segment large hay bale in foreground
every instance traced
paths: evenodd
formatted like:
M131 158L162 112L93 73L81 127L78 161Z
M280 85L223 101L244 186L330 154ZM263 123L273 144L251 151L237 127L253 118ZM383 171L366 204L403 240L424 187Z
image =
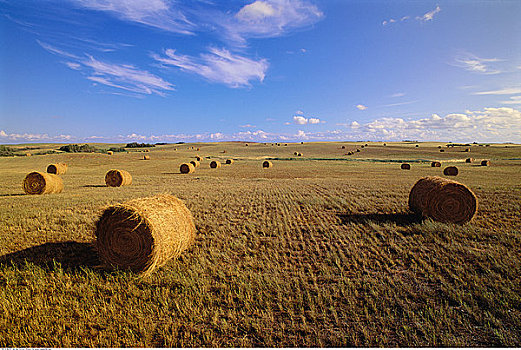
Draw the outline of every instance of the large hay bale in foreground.
M200 162L196 160L192 160L191 162L190 160L190 165L191 163L194 167L195 168L200 166Z
M466 163L470 163L474 162L475 159L471 157L467 158L465 161Z
M105 182L107 186L112 187L118 187L132 184L132 177L129 172L128 172L124 170L118 170L114 169L108 171L105 176Z
M430 176L419 179L411 190L409 196L409 206L410 210L425 217L429 217L437 221L449 223L462 224L466 223L472 219L477 211L478 203L477 197L469 188L462 184L452 180L434 176Z
M45 173L41 172L31 172L24 178L23 185L24 193L32 195L38 195L43 194L58 193L62 192L63 188L63 183L62 179L58 175Z
M230 165L234 163L234 160L232 159L227 159L225 163L229 165Z
M273 163L270 161L266 161L268 160L264 161L262 165L264 169L265 168L269 168L273 167Z
M68 167L66 163L56 163L48 165L47 169L47 173L58 175L61 175L66 173Z
M193 164L189 163L184 163L180 165L180 171L182 174L193 173L195 170L195 168Z
M481 166L488 166L490 165L490 161L488 160L482 160L481 162Z
M437 161L433 161L432 163L431 161L431 167L441 167L441 163Z
M457 176L459 172L458 168L454 166L449 166L445 168L444 167L443 173L444 175L449 176Z
M410 164L406 163L402 163L401 165L401 169L404 170L410 170L411 168Z
M182 201L172 195L165 194L152 197L135 199L124 203L111 206L105 209L96 225L96 247L101 261L108 267L114 267L148 275L155 269L160 267L173 258L177 258L182 252L191 246L195 238L195 227L191 213Z
M221 167L221 163L219 161L215 161L215 160L210 163L210 168L219 168Z

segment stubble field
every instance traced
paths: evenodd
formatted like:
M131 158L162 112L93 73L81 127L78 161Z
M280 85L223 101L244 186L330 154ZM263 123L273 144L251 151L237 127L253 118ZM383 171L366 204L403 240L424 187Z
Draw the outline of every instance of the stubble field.
M296 144L228 143L168 145L154 147L147 153L70 153L0 158L0 345L11 347L197 347L444 346L521 346L521 145L462 146L446 147L444 143L366 143L333 142ZM144 280L127 271L108 272L97 268L99 262L92 246L95 222L106 205L167 192L183 200L193 215L197 230L195 245ZM443 167L456 164L460 172L454 179L470 187L478 197L479 207L474 221L462 226L419 219L408 211L408 192L419 178L430 175L442 176ZM21 184L24 176L31 171L43 171L53 162L66 162L70 168L62 177L65 187L63 193L37 196L24 195ZM105 187L104 176L109 169L123 169L132 173L133 185L117 188ZM179 174L179 164L194 159L196 154L205 158L193 174ZM234 164L210 170L210 160L236 159ZM265 158L272 158L273 168L263 169L261 165ZM478 166L480 159L491 159L491 167ZM411 163L411 170L400 170L401 160ZM440 160L442 168L431 168L430 161ZM43 150L60 148L55 145L36 145ZM476 163L464 163L466 157L475 157Z

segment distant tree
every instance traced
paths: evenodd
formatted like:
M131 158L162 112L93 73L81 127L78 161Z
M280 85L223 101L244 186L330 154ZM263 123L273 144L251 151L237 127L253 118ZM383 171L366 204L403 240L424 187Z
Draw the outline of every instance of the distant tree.
M97 148L93 146L86 144L79 146L81 145L75 144L71 144L69 145L61 146L59 150L71 153L75 153L82 152L86 153L95 152L97 151Z
M151 147L155 147L155 145L151 144L142 143L132 142L133 143L129 143L124 147L127 148L138 148Z

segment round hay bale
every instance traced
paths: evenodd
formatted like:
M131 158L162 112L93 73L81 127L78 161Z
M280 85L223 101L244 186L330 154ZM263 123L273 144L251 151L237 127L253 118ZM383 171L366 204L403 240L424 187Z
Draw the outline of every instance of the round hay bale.
M300 144L304 144L304 142L300 142Z
M444 175L449 176L457 176L459 172L457 167L453 166L449 166L445 168L444 167L443 173Z
M200 162L204 159L202 157L198 156L195 157L198 162Z
M227 159L225 163L229 165L230 165L234 163L234 160L232 159Z
M270 161L266 161L268 160L264 161L262 165L264 169L265 168L269 168L273 167L273 163Z
M33 155L31 153L27 153L26 152L25 156L29 157Z
M441 152L445 152L445 150L443 149L438 150Z
M195 149L198 151L200 151L200 148Z
M431 167L441 167L441 163L437 161L433 161L432 163L431 161Z
M113 151L107 151L108 156L109 155L113 155Z
M223 150L222 153L226 153L226 150Z
M298 156L303 156L303 154L299 152L298 153L297 157Z
M368 144L365 144L365 147L368 147Z
M294 155L297 156L298 156L299 152L294 152Z
M66 173L68 167L66 163L54 163L47 166L47 173L58 175L61 175Z
M463 151L465 152L469 152L472 150L469 148L467 148Z
M95 245L101 261L107 267L129 270L145 276L167 263L171 259L179 257L181 253L191 246L195 239L196 230L191 213L182 201L172 195L165 194L152 197L140 198L106 208L96 224L96 241Z
M490 165L490 161L488 160L482 160L481 162L481 166L488 166Z
M210 168L219 168L221 167L221 163L218 161L215 160L210 163Z
M434 176L422 178L414 185L409 194L409 206L410 210L425 217L430 217L436 221L459 224L463 224L471 220L477 211L478 203L477 197L469 188L462 184L452 180Z
M383 146L386 146L386 143L384 143Z
M415 145L416 148L420 147L418 146L420 145Z
M402 163L401 165L401 169L404 170L410 170L411 168L410 164L406 163Z
M129 172L128 172L124 170L118 170L114 169L108 171L105 176L105 182L107 186L112 187L118 187L132 184L132 177Z
M441 149L443 147L439 145L439 146L436 147L439 149Z
M470 157L465 160L466 163L470 163L474 162L474 158Z
M195 170L195 168L193 164L189 163L184 163L180 165L180 171L182 174L193 173Z
M341 146L341 149L345 149L345 146Z
M190 164L192 164L194 168L198 167L200 166L200 162L196 160L192 160L191 162L190 160Z
M144 155L143 160L150 160L150 156L148 155Z
M247 142L245 145L246 146L248 146Z
M149 149L145 149L144 152L150 152Z
M365 146L363 145L359 146L363 149Z
M54 193L58 193L62 192L63 188L63 183L62 179L58 175L40 172L31 172L24 178L23 183L23 189L26 194L35 195Z
M356 152L360 152L360 149L356 149Z

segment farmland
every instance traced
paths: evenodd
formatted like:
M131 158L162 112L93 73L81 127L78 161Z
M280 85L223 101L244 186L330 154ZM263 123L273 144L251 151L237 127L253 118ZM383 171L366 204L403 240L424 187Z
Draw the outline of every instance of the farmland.
M142 160L145 154L135 149L110 155L102 153L51 153L61 145L32 145L33 157L0 157L0 297L1 301L0 345L16 347L192 347L453 346L521 346L521 146L509 144L476 145L447 147L445 143L380 142L256 143L231 143L170 144L149 148L150 160ZM194 246L144 280L127 271L102 271L92 245L95 223L105 206L161 193L169 193L183 200L193 214L197 232ZM460 174L452 178L470 187L479 199L478 215L469 223L462 226L422 220L409 212L407 202L410 189L419 178L430 175L443 176L443 167L457 166ZM27 172L44 171L49 164L57 162L68 163L63 193L34 196L24 195L21 184ZM118 188L105 187L104 176L109 169L125 169L133 175L132 185ZM179 164L195 159L196 154L204 158L193 173L180 174ZM222 162L222 168L210 169L212 159ZM263 170L262 162L268 158L274 166ZM400 170L401 161L411 164L411 170ZM481 159L490 160L490 166L479 166ZM431 167L431 161L441 161L441 167ZM125 145L96 145L100 149ZM467 157L476 158L474 163L464 163ZM226 159L236 160L227 166Z

